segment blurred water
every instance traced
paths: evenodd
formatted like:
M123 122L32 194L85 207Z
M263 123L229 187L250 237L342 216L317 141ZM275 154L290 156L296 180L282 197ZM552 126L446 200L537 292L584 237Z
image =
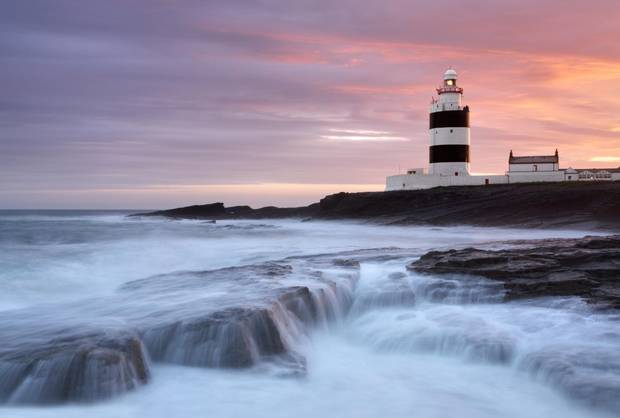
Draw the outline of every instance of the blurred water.
M620 391L620 335L617 315L594 313L578 299L558 299L502 304L502 287L489 281L421 276L408 272L404 265L429 249L455 247L508 239L584 236L584 232L486 229L469 227L389 227L337 222L303 222L292 220L204 222L127 218L124 212L55 211L51 212L0 211L0 310L31 309L45 303L80 305L81 300L107 297L126 282L158 274L182 271L199 271L314 254L347 252L361 260L361 273L350 312L333 328L316 331L300 350L307 358L307 376L298 379L282 378L259 369L237 371L154 365L152 382L138 390L112 400L90 405L70 405L52 408L0 407L0 416L15 417L245 417L249 416L290 417L492 417L596 417L613 416L616 411L613 397ZM379 252L360 250L390 248Z

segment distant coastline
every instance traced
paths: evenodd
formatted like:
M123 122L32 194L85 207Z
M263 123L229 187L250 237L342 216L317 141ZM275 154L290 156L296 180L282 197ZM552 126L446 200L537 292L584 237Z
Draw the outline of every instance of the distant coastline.
M282 208L271 206L255 209L248 206L227 207L222 203L212 203L151 212L137 213L129 216L159 216L174 219L202 219L207 220L242 219L297 218L309 220L358 220L383 224L408 225L435 225L440 226L461 225L507 227L562 228L620 231L620 182L608 182L568 183L564 182L450 187L441 187L423 190L352 193L339 193L326 196L318 202L304 207Z

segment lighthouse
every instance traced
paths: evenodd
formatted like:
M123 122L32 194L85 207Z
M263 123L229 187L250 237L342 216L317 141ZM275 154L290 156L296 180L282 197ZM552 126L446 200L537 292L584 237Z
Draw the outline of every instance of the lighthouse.
M444 74L442 87L437 88L438 98L432 101L429 120L430 143L429 154L429 175L450 176L468 176L470 168L470 138L469 107L461 104L463 89L457 85L457 74L455 70L449 68Z
M390 175L386 179L386 191L430 189L435 187L458 186L468 186L521 183L602 180L620 181L620 168L592 169L561 169L559 165L559 153L557 149L554 155L515 156L511 150L508 158L509 170L502 174L470 174L470 130L469 107L461 104L463 89L457 83L457 72L449 68L443 75L443 83L437 90L438 97L432 100L429 117L430 146L429 151L429 167L410 168L403 174Z

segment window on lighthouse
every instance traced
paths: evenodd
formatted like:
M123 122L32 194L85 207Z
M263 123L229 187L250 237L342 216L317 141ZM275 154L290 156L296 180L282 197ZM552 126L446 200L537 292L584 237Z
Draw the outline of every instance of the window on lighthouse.
M449 86L453 86L454 84L454 80L448 79L450 80L446 80L446 85Z

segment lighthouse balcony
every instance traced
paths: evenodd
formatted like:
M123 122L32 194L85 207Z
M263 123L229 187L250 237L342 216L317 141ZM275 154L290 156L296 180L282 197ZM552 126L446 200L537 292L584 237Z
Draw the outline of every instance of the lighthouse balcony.
M462 94L463 92L463 88L455 86L443 86L436 89L436 90L439 95L446 93L457 93Z
M468 106L462 106L458 103L449 103L433 102L430 108L431 113L443 111L460 111L464 110Z

